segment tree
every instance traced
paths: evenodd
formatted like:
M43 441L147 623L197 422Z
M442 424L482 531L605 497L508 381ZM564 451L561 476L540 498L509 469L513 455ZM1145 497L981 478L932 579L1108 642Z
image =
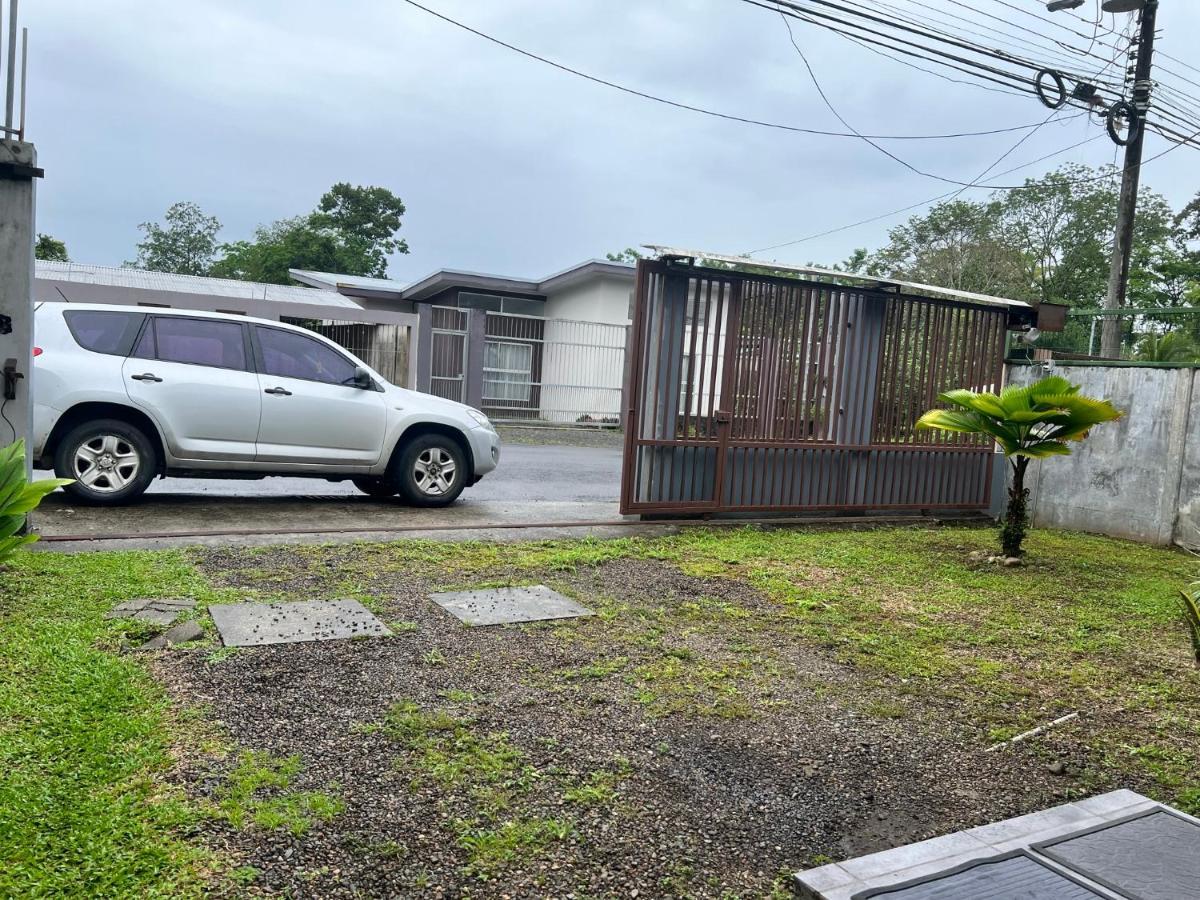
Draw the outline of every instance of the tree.
M257 229L253 240L229 243L221 247L223 255L212 267L212 274L222 277L281 284L290 283L289 268L295 268L376 277L386 277L388 254L408 252L407 242L397 237L405 207L398 196L382 187L357 187L339 182L321 197L317 210L307 215L281 220Z
M69 262L68 252L65 243L47 234L38 233L35 245L35 258L41 260L64 262Z
M1027 386L1009 385L998 395L955 389L939 395L939 401L958 409L934 409L925 413L915 425L920 429L933 429L957 433L989 435L999 444L1012 469L1012 480L1008 492L1008 503L1000 537L1003 553L1009 557L1020 557L1028 525L1027 506L1029 492L1024 483L1029 460L1070 454L1069 441L1083 440L1095 425L1118 419L1122 414L1107 401L1080 395L1078 387L1060 376L1051 376Z
M916 216L889 232L889 244L866 264L864 260L849 259L863 269L885 272L905 279L954 289L1007 296L1018 300L1029 293L1022 279L1023 261L1019 252L1003 232L1001 218L1002 206L996 201L980 203L954 200L935 205L924 216Z
M220 222L214 217L206 215L196 203L184 201L176 203L169 207L164 216L165 226L149 221L138 226L145 234L145 239L137 244L137 259L125 265L149 270L189 275L207 275L218 247L217 236L221 228Z
M634 264L645 255L633 248L628 247L616 253L610 252L606 253L606 259L611 262Z

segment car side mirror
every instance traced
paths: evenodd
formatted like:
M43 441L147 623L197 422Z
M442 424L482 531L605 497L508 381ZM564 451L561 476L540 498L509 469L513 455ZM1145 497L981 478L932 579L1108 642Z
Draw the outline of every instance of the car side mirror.
M353 379L353 385L358 388L368 390L374 388L374 381L367 369L363 367L359 366L355 368Z

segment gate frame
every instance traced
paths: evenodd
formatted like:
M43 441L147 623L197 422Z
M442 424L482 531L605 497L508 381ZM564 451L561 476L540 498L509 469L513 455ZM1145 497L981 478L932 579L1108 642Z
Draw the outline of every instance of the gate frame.
M1005 332L1029 323L1034 313L1032 307L1010 301L986 302L902 292L902 286L880 279L875 286L853 286L797 277L754 273L696 265L695 257L665 254L659 258L638 260L635 278L634 311L627 357L628 374L624 410L625 442L623 452L620 503L620 514L697 514L703 517L751 512L747 505L724 505L723 500L730 447L772 442L730 440L735 410L723 392L719 410L714 401L713 418L718 427L717 442L705 443L716 451L712 500L662 501L636 501L636 481L638 451L648 446L692 446L697 442L672 438L641 438L639 434L644 410L640 408L647 374L642 364L648 341L649 275L726 281L730 284L729 315L734 316L720 337L724 354L722 373L722 392L729 390L736 372L736 351L731 349L740 336L745 283L756 282L835 293L847 293L890 303L898 299L925 304L932 309L976 309L995 315L1004 312L1003 327L999 329L994 360L979 360L980 373L990 372L998 390L1003 383ZM881 445L874 441L879 399L876 395L865 430L866 442L779 441L778 449L843 451L966 452L986 457L982 501L977 503L906 503L778 505L772 508L778 512L855 511L894 509L988 509L992 495L994 442L950 445L903 443ZM882 378L884 349L881 344L877 377ZM931 358L938 361L936 335ZM864 278L848 273L847 278Z

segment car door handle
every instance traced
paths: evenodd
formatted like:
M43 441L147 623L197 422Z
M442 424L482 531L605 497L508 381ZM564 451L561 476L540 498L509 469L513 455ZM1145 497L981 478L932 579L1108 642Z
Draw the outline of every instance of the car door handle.
M264 390L264 393L269 394L283 396L291 396L292 392L282 387L275 387Z
M142 374L137 374L130 376L133 380L155 382L163 382L162 378L157 376L152 373L144 373Z

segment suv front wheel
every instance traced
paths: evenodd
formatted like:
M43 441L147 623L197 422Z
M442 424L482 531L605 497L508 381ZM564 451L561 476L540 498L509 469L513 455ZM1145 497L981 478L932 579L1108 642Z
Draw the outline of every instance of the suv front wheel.
M411 505L423 507L441 507L453 503L465 488L468 475L465 454L453 438L438 434L418 436L406 446L400 455L393 479L403 499Z
M157 454L152 443L139 428L121 420L96 420L76 426L59 442L54 455L54 467L57 477L73 479L73 483L65 486L63 491L77 501L88 505L113 506L128 502L143 493L153 479L158 469Z

